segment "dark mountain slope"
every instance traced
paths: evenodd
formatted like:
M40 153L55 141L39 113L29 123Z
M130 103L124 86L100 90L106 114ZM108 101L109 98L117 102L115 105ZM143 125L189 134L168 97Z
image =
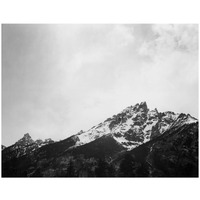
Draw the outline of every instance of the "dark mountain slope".
M84 145L73 148L70 149L65 152L65 154L69 154L74 156L83 154L86 158L92 157L101 159L110 158L117 155L119 152L127 150L125 148L114 140L111 134L108 135L102 136L102 137L94 141Z
M40 176L60 176L64 176L70 159L72 159L76 165L85 165L85 163L91 163L91 159L93 161L95 166L96 166L99 159L106 160L111 160L114 156L116 157L118 153L125 150L125 149L112 138L111 135L106 135L90 143L81 146L69 148L74 145L75 141L73 136L65 140L44 146L36 150L34 153L17 158L14 158L3 163L2 172L3 177L29 176L33 176L37 175L39 169L40 173ZM80 167L78 167L79 171L81 170ZM88 167L85 173L87 173Z
M142 167L143 169L141 170L146 172L145 176L156 177L198 177L198 123L192 124L186 124L180 127L174 127L173 129L169 130L162 135L153 140L141 145L129 152L125 153L113 161L120 171L120 165L129 159L129 160L135 164L132 164L132 176L142 176L138 172ZM129 156L127 160L127 155ZM120 175L123 176L123 173Z
M2 153L2 176L5 177L27 176L30 174L34 173L38 168L44 168L45 166L49 166L53 161L56 158L63 154L64 151L75 144L76 141L75 141L73 136L59 142L52 143L41 147L36 149L35 150L35 151L28 152L20 157L10 156L9 151L11 151L11 153L16 153L16 149L15 151L12 150L14 146L13 144L10 148L5 149Z
M4 163L2 170L4 177L12 176L10 177L41 176L52 176L56 177L61 176L67 176L69 164L70 162L74 169L73 176L82 176L86 177L91 176L97 176L94 171L101 166L107 166L107 169L112 169L112 174L104 173L100 176L105 176L150 177L198 177L198 123L186 124L180 127L175 127L162 135L128 152L109 135L104 136L92 142L82 146L70 148L67 148L73 144L73 138L67 139L63 141L48 145L41 148L36 151L30 156L25 155L19 158L15 158Z

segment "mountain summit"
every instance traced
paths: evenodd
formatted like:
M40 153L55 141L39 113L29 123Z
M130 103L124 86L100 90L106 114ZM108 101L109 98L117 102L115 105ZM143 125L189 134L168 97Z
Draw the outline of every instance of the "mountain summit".
M167 177L171 176L176 177L198 177L198 120L190 115L182 113L178 114L171 111L160 112L156 109L149 109L146 102L142 102L126 108L125 109L86 131L81 131L76 134L58 142L53 142L50 138L44 141L40 140L34 141L28 133L27 133L13 145L2 150L2 176L7 177L14 177L18 176L23 177L30 177L71 176L86 177L91 176L95 177L116 176L123 176Z
M75 146L83 145L93 141L107 134L111 134L114 139L121 145L128 150L130 150L142 144L151 140L152 139L161 135L172 126L177 126L181 124L188 123L194 123L198 120L189 115L181 114L176 114L170 111L164 112L160 112L155 108L154 110L150 110L147 106L147 102L142 102L139 104L138 102L136 105L128 107L118 114L112 116L112 117L84 132L84 131L74 136L76 142Z
M24 136L19 140L15 143L15 144L19 146L21 145L22 146L26 146L31 144L35 142L34 141L29 134L30 133L28 133L24 134Z

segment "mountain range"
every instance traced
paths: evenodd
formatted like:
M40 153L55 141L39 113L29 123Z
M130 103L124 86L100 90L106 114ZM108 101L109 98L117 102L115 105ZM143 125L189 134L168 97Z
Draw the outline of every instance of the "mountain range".
M164 112L160 112L156 109L150 110L144 101L133 106L129 106L121 112L92 127L92 128L86 131L81 131L78 133L58 142L48 139L44 141L40 140L34 141L28 133L14 144L8 147L2 146L2 176L5 177L198 177L198 120L190 115L182 113L178 114L170 111Z

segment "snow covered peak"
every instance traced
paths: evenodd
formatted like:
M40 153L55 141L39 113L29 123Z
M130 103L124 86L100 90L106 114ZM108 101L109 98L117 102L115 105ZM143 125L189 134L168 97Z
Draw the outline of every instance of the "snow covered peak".
M129 150L130 150L162 134L171 127L176 124L191 123L198 121L189 115L181 114L175 114L174 112L168 111L163 113L158 111L156 108L153 110L148 109L146 102L141 102L140 104L138 103L133 106L128 107L118 114L110 118L86 131L81 131L75 135L76 138L76 142L75 146L79 146L93 141L105 135L111 134L114 139L124 147Z
M198 120L190 115L191 114L187 114L181 113L181 115L180 113L175 121L174 120L173 127L175 127L180 126L184 124L189 124L198 122Z
M198 120L190 115L191 114L187 114L187 117L185 123L188 124L194 123L198 122Z

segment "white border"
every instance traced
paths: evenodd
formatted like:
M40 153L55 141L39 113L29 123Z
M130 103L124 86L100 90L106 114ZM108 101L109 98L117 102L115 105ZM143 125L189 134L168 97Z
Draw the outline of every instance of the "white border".
M0 10L0 15L1 23L95 23L161 23L199 23L200 16L198 1L194 0L187 1L183 0L178 1L172 0L163 1L159 0L139 0L141 1L125 0L121 1L115 0L102 0L98 1L90 0L74 0L69 3L69 1L33 0L35 1L21 0L7 0L1 1ZM73 179L59 179L55 178L37 179L25 179L21 178L9 179L4 179L0 178L0 195L1 199L98 199L154 199L170 200L173 199L200 199L199 191L200 185L199 178L195 179L190 178L186 179L171 178L149 178L125 179L121 178L111 179L95 179L91 178Z

